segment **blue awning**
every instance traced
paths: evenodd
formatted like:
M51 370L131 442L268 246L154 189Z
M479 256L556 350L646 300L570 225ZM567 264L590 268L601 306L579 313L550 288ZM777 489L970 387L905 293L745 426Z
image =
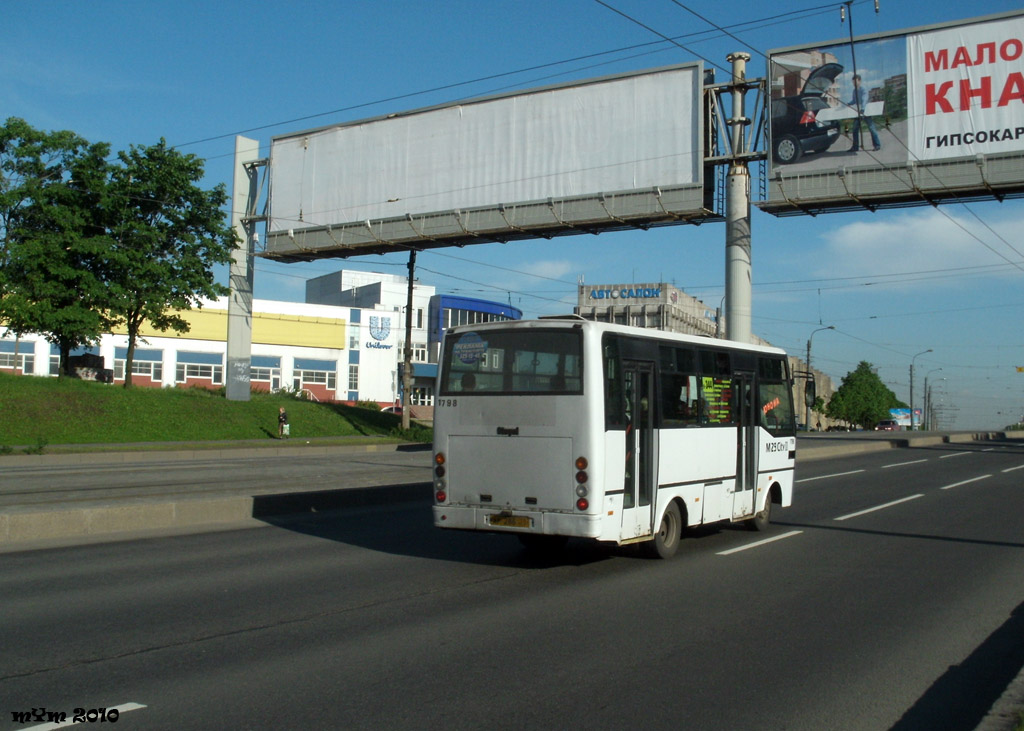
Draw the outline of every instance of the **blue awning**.
M436 379L438 371L438 365L427 363L413 363L413 378ZM398 374L400 378L404 373L404 363L398 363Z
M162 361L163 355L163 351L156 349L136 349L134 353L133 357L136 362L147 361L152 361L157 362ZM119 347L115 349L115 359L126 359L128 349Z
M35 341L30 341L22 340L17 342L17 350L19 354L32 354L35 346ZM16 342L9 340L0 340L0 352L7 353L14 353L15 351Z
M223 365L223 355L219 353L213 353L191 352L179 351L177 355L177 362L188 364Z
M310 370L334 372L337 370L337 361L312 359L304 359L296 358L294 364L295 369L300 370Z

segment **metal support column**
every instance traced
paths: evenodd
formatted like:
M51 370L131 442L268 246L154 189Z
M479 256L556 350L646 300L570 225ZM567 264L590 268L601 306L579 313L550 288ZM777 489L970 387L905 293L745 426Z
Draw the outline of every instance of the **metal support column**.
M227 360L226 399L247 402L250 398L250 377L252 330L252 308L254 273L254 247L255 225L253 220L258 192L258 174L255 166L251 164L259 159L259 141L237 136L236 140L231 215L231 224L239 239L239 247L233 251L229 274L229 292L226 354Z
M751 122L745 115L746 63L750 58L749 53L731 53L726 59L733 64L732 93L732 116L727 122L731 126L733 159L730 163L727 177L726 200L726 317L726 339L745 343L751 342L752 276L750 198L750 177L746 159L741 155L745 148L744 135L746 126Z

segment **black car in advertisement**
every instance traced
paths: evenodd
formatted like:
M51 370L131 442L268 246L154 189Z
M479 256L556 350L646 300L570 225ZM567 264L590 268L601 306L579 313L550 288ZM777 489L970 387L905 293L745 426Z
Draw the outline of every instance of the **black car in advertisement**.
M839 120L822 121L817 118L819 113L830 108L825 95L843 69L839 63L827 63L813 69L808 76L799 94L775 99L771 105L771 140L773 160L778 163L789 164L798 162L804 155L827 150L839 137Z

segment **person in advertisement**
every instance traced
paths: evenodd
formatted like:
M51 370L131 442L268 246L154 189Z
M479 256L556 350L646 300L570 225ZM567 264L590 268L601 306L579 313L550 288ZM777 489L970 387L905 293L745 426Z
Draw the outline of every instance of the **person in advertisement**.
M881 150L881 144L879 136L872 118L864 115L864 111L868 100L866 92L862 87L860 75L853 75L853 82L854 87L852 98L848 104L856 111L857 116L853 124L851 153L858 152L860 147L861 127L862 122L867 126L875 151Z

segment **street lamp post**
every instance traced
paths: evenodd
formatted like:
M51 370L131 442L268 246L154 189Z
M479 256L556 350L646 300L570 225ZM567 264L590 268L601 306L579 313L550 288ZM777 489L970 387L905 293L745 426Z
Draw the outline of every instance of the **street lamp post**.
M925 400L923 409L922 422L926 431L930 430L931 426L931 419L929 418L930 400L930 391L928 385L928 378L931 374L942 370L942 368L938 368L927 372L924 381ZM913 417L911 414L911 421Z
M928 349L913 356L910 365L910 430L914 430L914 360L921 355L933 352L933 349Z
M813 336L817 332L825 330L834 330L836 326L827 326L812 331L807 342L807 346L806 361L809 379L815 379L811 364L811 348ZM808 432L810 431L810 418L811 406L805 402L805 427Z

